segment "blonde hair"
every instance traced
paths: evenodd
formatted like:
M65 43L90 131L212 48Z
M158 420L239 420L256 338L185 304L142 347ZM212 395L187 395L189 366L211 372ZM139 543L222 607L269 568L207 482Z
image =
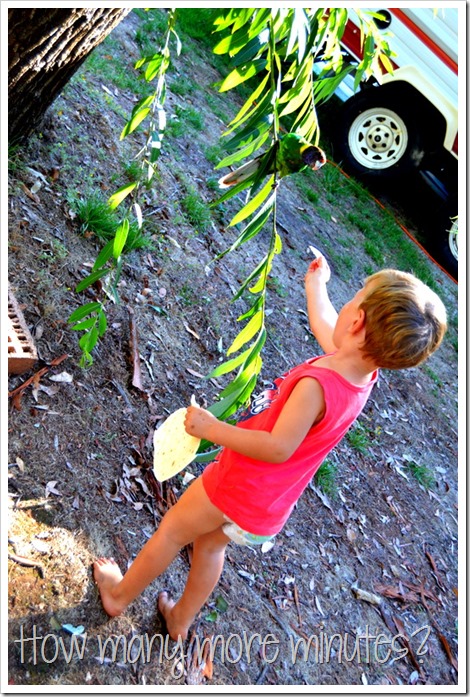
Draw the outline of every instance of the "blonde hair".
M419 364L438 348L444 336L447 327L446 310L440 298L427 286L412 274L391 269L385 269L368 277L365 282L366 296L359 307L364 310L366 318L366 337L361 350L364 357L370 359L377 367L395 369L414 367Z

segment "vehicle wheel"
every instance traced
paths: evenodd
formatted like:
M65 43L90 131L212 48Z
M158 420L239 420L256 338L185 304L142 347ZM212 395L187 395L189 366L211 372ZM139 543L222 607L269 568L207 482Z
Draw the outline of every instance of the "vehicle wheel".
M458 218L447 215L442 220L436 243L436 250L439 257L438 261L440 261L446 270L456 279L458 278Z
M420 136L409 107L398 105L395 97L379 88L372 87L345 101L336 138L336 144L345 169L360 178L391 178L400 176L410 171L418 166L423 154L420 145Z

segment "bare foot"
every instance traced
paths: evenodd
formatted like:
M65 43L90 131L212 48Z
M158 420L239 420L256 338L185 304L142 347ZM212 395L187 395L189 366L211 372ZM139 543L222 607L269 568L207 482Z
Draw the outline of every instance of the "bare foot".
M126 606L119 603L115 596L114 590L121 580L123 576L117 564L113 559L102 557L94 561L94 578L98 586L104 610L112 617L120 615L124 610Z
M167 591L161 591L158 596L157 606L160 612L164 618L169 636L174 640L177 641L180 636L182 640L186 640L188 634L189 626L179 621L175 614L177 614L174 609L176 604L169 596Z

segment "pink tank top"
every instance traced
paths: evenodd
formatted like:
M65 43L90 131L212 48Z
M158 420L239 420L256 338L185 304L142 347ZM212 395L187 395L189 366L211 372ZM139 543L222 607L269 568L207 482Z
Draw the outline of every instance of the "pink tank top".
M250 429L271 431L285 403L297 382L304 377L316 378L322 387L325 401L325 413L322 419L310 429L305 439L289 459L280 464L264 462L247 457L226 448L222 449L216 459L206 467L202 475L204 488L211 502L228 517L248 532L259 535L272 535L280 531L300 496L329 452L336 446L362 410L378 375L377 370L368 384L361 386L353 385L337 372L327 368L315 367L316 357L292 369L279 378L252 401L249 408L241 417L236 427Z

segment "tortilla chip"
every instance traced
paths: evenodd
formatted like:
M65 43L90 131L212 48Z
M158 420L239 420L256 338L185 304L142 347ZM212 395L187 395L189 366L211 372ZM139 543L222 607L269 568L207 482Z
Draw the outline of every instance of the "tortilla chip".
M154 473L159 482L165 481L184 469L194 459L200 444L200 439L190 435L185 431L184 422L187 408L180 408L171 414L154 433Z

